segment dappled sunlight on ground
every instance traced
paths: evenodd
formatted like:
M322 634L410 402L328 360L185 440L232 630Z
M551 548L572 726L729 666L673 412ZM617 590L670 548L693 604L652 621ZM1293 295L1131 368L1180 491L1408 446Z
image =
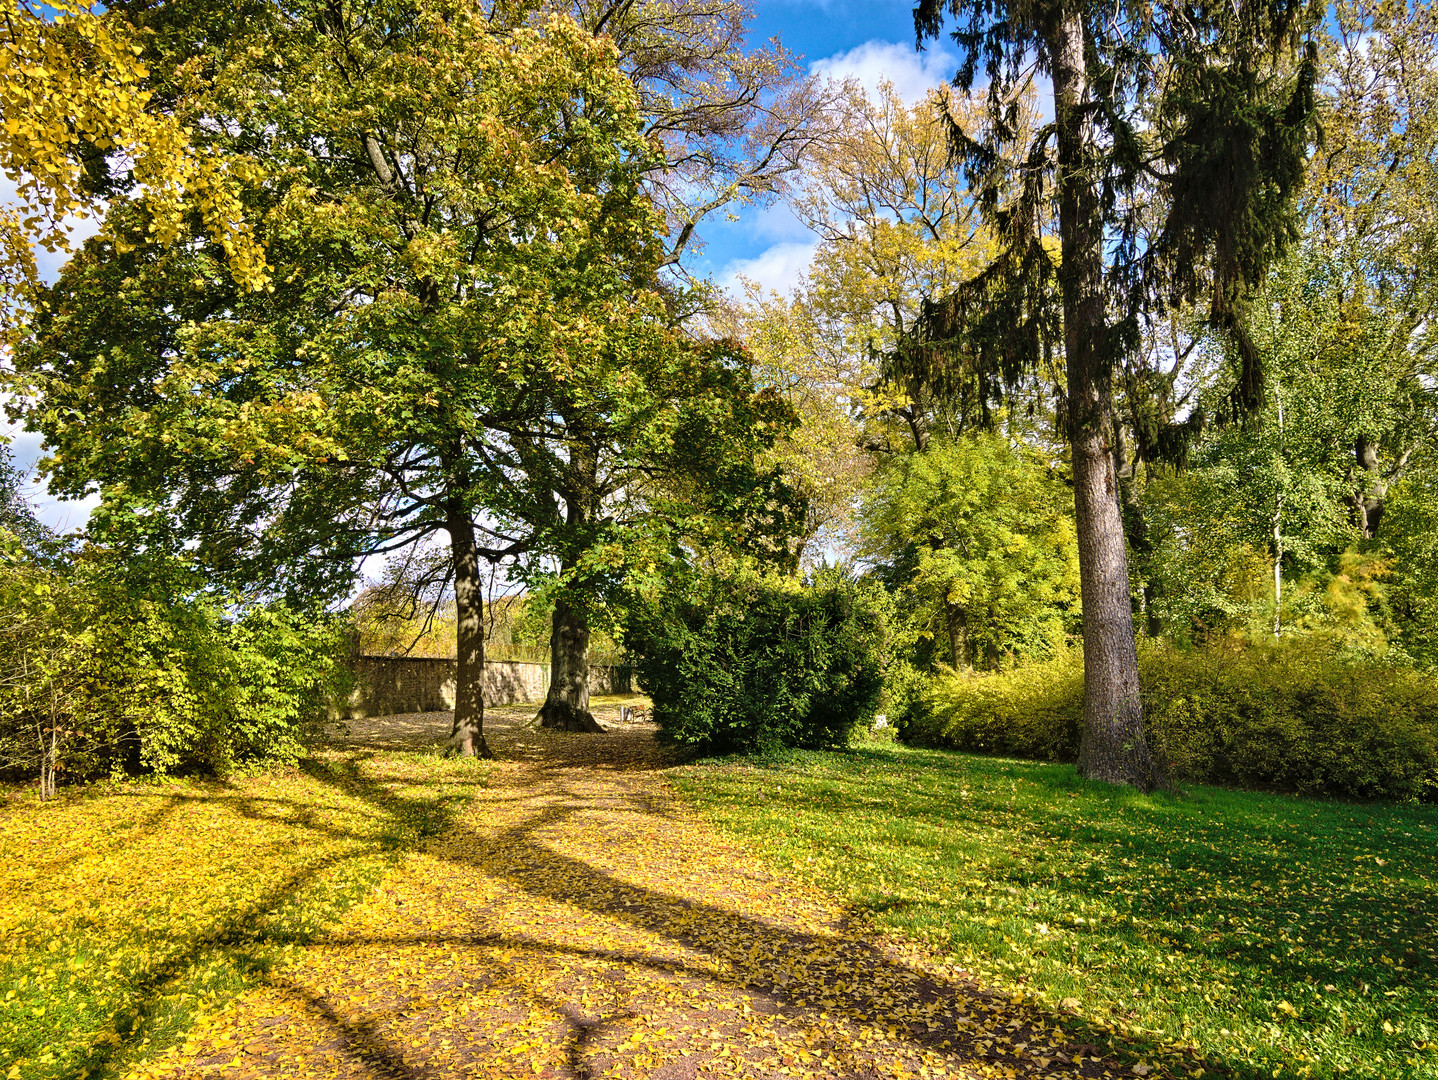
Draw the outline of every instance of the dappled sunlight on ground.
M200 1024L187 1042L133 1075L180 1077L319 1076L626 1077L680 1078L708 1074L761 1077L1116 1076L1118 1063L1069 1040L1051 1015L1018 1000L985 992L957 972L849 922L832 897L779 876L710 829L676 802L660 768L668 758L644 724L603 736L531 731L517 723L494 723L496 709L485 726L501 759L489 768L487 785L331 930L252 990ZM430 713L430 746L447 734L447 716ZM418 746L425 724L405 720Z

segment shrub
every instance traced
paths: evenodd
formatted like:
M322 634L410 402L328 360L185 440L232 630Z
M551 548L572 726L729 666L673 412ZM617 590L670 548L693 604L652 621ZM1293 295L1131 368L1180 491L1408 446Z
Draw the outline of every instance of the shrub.
M314 728L325 719L326 705L341 679L342 632L332 620L307 618L282 607L255 608L239 619L227 619L216 603L202 595L177 593L183 574L168 583L124 577L101 553L86 552L66 562L39 562L0 536L0 767L40 775L42 797L53 793L56 772L81 776L120 771L226 770L259 760L295 761Z
M933 680L920 705L912 708L899 727L899 736L906 742L1052 761L1074 761L1079 741L1083 694L1083 666L1080 652L1069 649L1052 661L1024 666L994 675L945 674Z
M1226 644L1190 650L1155 645L1140 650L1140 676L1149 742L1175 777L1206 782L1364 799L1438 798L1438 683L1408 668L1343 656L1330 642L1295 638L1255 645ZM1077 757L1082 709L1082 661L1078 654L992 676L936 678L920 709L913 709L899 735L909 742L1047 760L1072 761Z
M635 606L626 635L640 684L654 701L654 719L669 738L680 743L715 751L767 751L783 747L845 746L856 728L871 723L883 688L883 653L885 622L879 597L831 572L808 586L793 579L741 569L727 575L697 576L670 584L661 594Z

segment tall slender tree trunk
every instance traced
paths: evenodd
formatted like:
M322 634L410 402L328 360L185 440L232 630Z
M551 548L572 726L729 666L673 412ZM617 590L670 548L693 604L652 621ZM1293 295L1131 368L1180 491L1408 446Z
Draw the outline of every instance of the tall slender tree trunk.
M473 523L467 512L455 501L446 507L446 526L449 533L454 567L457 625L457 667L454 716L449 750L459 756L493 757L483 735L483 690L484 656L483 595Z
M1126 554L1113 443L1112 374L1114 361L1107 338L1102 216L1096 185L1093 125L1085 113L1087 84L1083 24L1078 15L1063 8L1047 34L1054 90L1059 169L1058 180L1067 389L1081 583L1085 672L1084 718L1079 767L1085 777L1151 790L1162 778L1145 741Z

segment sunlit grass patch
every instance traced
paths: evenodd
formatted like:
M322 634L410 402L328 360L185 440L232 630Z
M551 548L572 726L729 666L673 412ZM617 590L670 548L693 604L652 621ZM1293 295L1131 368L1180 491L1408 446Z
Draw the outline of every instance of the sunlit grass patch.
M80 789L44 806L15 796L0 804L0 1060L8 1078L112 1076L183 1034L198 1013L238 993L333 921L402 854L441 826L487 772L483 765L416 754L330 754L292 770L224 781L169 780Z
M797 753L777 761L703 764L676 772L675 781L718 825L755 843L773 859L869 910L880 923L917 936L994 985L1025 988L1058 1009L1067 1003L1087 1024L1121 1030L1127 1043L1191 1046L1235 1075L1412 1078L1438 1076L1438 853L1438 808L1330 803L1194 786L1178 796L1144 794L1083 783L1070 768L871 743L849 753Z

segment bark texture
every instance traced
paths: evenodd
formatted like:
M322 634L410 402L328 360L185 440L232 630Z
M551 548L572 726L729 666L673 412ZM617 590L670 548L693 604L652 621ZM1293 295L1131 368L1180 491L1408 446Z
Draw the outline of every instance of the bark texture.
M457 667L454 717L449 748L457 756L492 758L483 734L483 679L484 657L483 596L473 524L468 514L458 505L446 507L446 523L450 537L454 571L457 623Z
M1075 13L1059 14L1046 35L1053 76L1059 161L1058 184L1067 387L1083 614L1083 642L1085 666L1084 718L1079 767L1085 777L1152 790L1162 778L1145 741L1126 553L1113 442L1112 363L1107 335L1101 207L1095 185L1093 130L1084 110L1087 89L1083 23Z
M552 622L550 683L546 699L538 715L540 727L572 731L600 733L604 731L590 712L588 683L590 630L584 613L561 599L556 604Z
M604 731L589 711L588 677L590 633L586 610L561 596L556 603L552 621L550 686L537 720L542 728L599 733ZM568 418L569 428L576 436L570 447L568 466L560 490L564 498L566 523L574 533L581 534L593 523L600 508L597 449L584 438L584 427L579 417ZM574 569L574 559L566 558L560 572L567 577Z

